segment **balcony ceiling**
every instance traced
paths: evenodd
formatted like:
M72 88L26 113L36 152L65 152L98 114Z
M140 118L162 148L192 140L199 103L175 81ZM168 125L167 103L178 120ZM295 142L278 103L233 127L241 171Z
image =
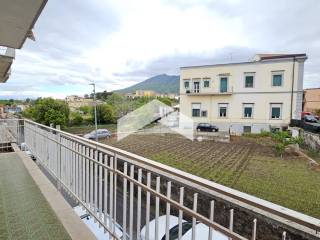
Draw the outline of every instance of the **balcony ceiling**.
M28 35L32 29L36 21L45 5L48 0L1 0L0 7L0 46L4 46L19 49L22 47Z
M7 56L3 55L0 55L0 83L6 82L7 78L8 79L11 66L14 58L12 57Z

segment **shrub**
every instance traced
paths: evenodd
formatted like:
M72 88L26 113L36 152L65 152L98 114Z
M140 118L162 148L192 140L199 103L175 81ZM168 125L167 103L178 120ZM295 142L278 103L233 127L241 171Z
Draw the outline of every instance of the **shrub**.
M71 121L71 125L78 126L82 124L83 122L83 118L79 112L72 112L70 115Z
M276 154L282 157L286 146L284 143L278 143L274 145L274 147Z
M278 132L271 133L271 135L272 139L278 142L284 143L288 141L288 139L292 138L291 137L287 131L276 131Z
M258 134L262 137L266 137L270 136L271 133L270 132L265 130L261 130L260 134Z

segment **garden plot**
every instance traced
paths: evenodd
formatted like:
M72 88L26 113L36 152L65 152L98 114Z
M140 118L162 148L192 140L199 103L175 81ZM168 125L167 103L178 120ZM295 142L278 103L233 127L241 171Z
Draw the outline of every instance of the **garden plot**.
M305 159L292 153L287 153L281 158L274 153L272 140L268 138L254 139L243 137L237 137L232 139L230 143L226 143L210 141L191 141L177 134L134 134L118 142L113 138L102 142L137 154L199 176L256 196L315 217L320 218L320 173L309 169Z

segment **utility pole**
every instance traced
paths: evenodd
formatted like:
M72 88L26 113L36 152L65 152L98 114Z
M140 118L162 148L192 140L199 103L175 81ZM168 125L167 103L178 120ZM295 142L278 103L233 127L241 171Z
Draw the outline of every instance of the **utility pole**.
M95 83L90 83L92 84L88 84L93 86L93 93L94 105L94 109L95 125L95 140L98 141L97 128L97 111L96 96L95 87Z

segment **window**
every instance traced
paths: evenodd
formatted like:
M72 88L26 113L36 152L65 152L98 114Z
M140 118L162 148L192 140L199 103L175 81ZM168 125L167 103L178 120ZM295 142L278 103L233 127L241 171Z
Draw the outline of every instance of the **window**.
M209 88L210 86L210 79L207 78L203 80L203 87L205 88Z
M243 104L243 117L246 118L252 118L253 116L253 104L249 103L247 104Z
M281 119L282 106L283 105L279 103L275 104L274 103L270 105L270 118L273 119Z
M189 89L189 81L184 81L184 85L185 89Z
M283 73L281 72L273 72L272 75L272 86L276 87L281 86L282 86L283 78Z
M228 77L221 77L220 80L220 92L223 93L228 91Z
M252 74L246 74L245 77L245 88L253 88L254 86L254 75Z
M208 111L204 110L202 111L201 112L201 116L203 117L207 117L207 112Z
M192 103L192 117L200 117L200 113L201 105L200 103Z
M180 224L176 225L169 230L169 238L170 240L173 239L178 239L179 235L179 225ZM185 222L181 224L182 226L182 236L192 228L192 222ZM161 239L161 240L165 240L166 239L166 235L164 235Z
M243 126L243 132L246 133L251 133L251 126Z
M195 81L194 83L193 81L193 92L195 93L199 93L200 89L200 82L199 81Z
M228 117L227 116L227 110L228 104L219 104L219 117L224 118Z

